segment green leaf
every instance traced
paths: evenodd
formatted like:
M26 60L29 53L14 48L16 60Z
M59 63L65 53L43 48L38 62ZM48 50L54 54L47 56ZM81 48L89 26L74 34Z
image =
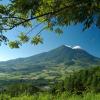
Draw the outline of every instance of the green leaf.
M11 41L8 43L10 48L13 48L11 49L16 48L20 48L21 43L20 42L15 40L16 41Z
M60 35L61 34L64 32L59 28L57 28L56 27L55 32Z
M40 43L43 43L43 40L40 35L36 35L38 36L33 37L31 41L32 44L36 45Z
M29 37L22 32L21 34L20 32L20 35L18 37L22 43L25 43L29 41Z

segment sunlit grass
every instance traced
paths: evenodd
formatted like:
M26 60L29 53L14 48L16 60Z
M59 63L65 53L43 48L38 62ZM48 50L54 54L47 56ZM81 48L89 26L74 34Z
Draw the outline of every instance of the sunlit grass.
M8 95L4 94L0 95L0 100L100 100L100 92L99 94L89 93L82 95L84 96L74 95L69 95L68 93L64 92L65 93L61 93L54 95L47 93L41 93L33 95L28 95L24 94L17 97L11 97Z

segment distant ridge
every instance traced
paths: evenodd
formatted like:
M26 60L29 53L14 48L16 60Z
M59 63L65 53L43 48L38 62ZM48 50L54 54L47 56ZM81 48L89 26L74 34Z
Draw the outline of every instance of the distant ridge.
M61 65L67 68L72 68L70 69L77 68L84 68L93 66L97 66L100 65L100 59L96 57L93 56L84 50L79 46L73 46L75 47L64 45L63 45L59 47L54 49L47 52L42 53L29 57L16 59L3 62L0 62L0 72L21 71L30 71L30 69L33 71L38 70L39 70L39 71L44 69L47 68L58 66L60 67Z

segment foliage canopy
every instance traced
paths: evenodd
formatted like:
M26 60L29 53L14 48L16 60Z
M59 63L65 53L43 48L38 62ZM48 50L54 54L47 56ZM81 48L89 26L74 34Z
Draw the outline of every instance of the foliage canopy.
M29 39L27 36L27 33L25 33L19 37L21 39L17 40L20 42L16 42L17 46L15 48L19 47L19 45L25 43L30 41L28 40L32 40L30 42L34 44L42 43L42 39L40 34L43 30L48 29L52 31L54 31L59 34L63 33L62 29L61 31L61 26L69 26L67 25L82 23L84 27L83 30L90 28L92 25L96 25L99 29L100 27L100 0L10 0L10 3L6 5L4 5L0 4L0 33L1 33L0 37L0 41L3 42L8 42L8 41L7 37L3 34L1 34L5 31L13 29L16 27L22 26L26 28L26 27L30 27L32 28L31 31L40 25L40 24L45 23L39 33L35 34L36 36ZM35 27L34 25L33 27L32 22L34 19L39 22ZM16 43L13 40L11 44L10 42L10 45ZM40 37L37 39L35 38Z

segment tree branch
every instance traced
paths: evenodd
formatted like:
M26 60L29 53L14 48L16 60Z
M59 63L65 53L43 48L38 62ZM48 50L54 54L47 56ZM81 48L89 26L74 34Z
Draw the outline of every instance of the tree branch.
M43 23L43 22L40 23L31 28L31 30L30 30L25 34L27 35L32 31ZM45 21L45 20L44 19L44 21Z
M14 17L4 16L6 17L2 17L2 19L18 19L23 20L27 20L27 19L19 17L16 17L12 16Z
M72 5L68 6L66 6L60 9L53 11L42 14L38 16L33 17L20 22L13 25L12 27L3 29L4 30L10 30L22 24L30 21L35 19L40 18L47 15L52 15L62 11L69 7L72 7Z
M2 30L10 30L22 24L30 21L35 19L43 17L49 15L53 15L58 13L66 9L73 7L78 7L79 9L80 5L80 1L79 3L72 4L70 5L66 5L66 6L61 8L54 11L48 12L34 17L28 19L24 19L24 20L13 25L13 26L6 29L6 28ZM83 6L86 6L84 3ZM15 18L19 18L17 17L12 17Z

